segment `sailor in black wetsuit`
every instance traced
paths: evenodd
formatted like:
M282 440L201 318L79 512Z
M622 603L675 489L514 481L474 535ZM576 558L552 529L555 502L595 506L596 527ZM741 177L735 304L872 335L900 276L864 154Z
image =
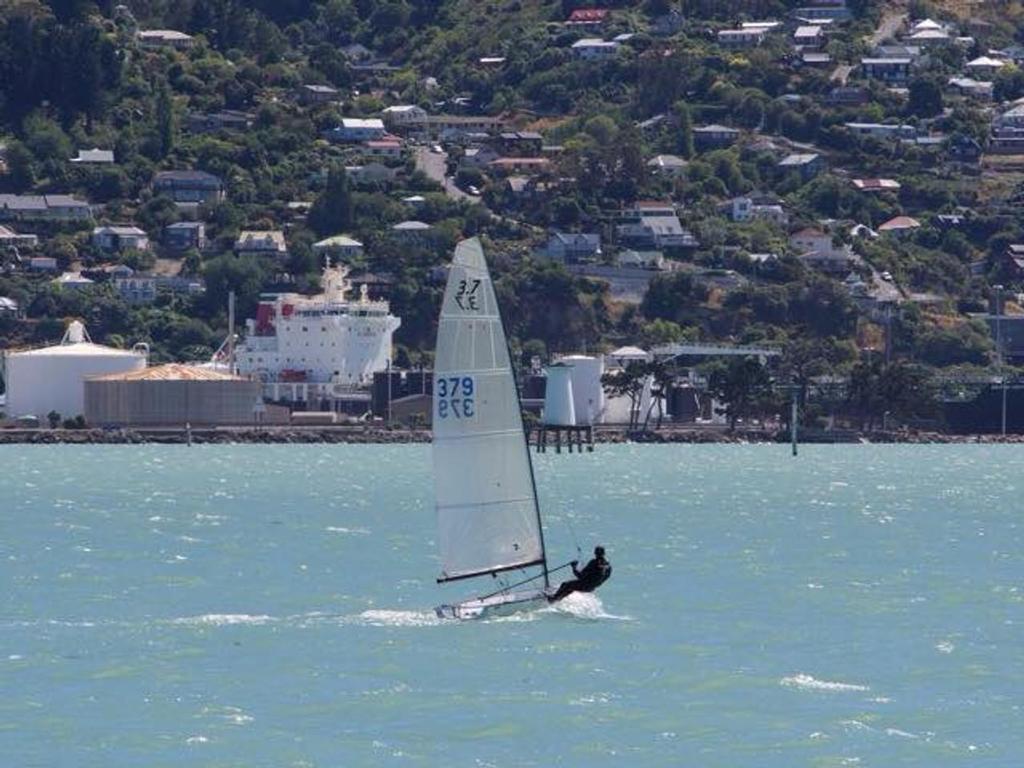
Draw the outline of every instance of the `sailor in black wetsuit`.
M592 592L610 577L612 569L610 564L605 558L605 549L601 546L596 546L594 552L595 557L581 570L577 569L578 561L571 561L572 570L577 579L564 582L559 586L556 592L548 597L548 602L557 602L571 593L576 591L585 592Z

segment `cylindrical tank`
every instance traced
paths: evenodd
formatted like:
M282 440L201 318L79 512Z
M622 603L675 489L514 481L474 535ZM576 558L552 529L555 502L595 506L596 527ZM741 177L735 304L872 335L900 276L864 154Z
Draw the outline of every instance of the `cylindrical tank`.
M66 419L84 414L83 381L88 376L129 372L143 369L146 365L146 356L143 352L123 350L90 343L80 322L71 324L61 344L39 349L8 353L6 359L7 412L10 417L33 415L44 421L50 412L56 412Z
M604 410L604 395L601 379L604 372L604 362L602 358L580 355L571 355L559 359L557 363L570 367L571 372L575 420L577 425L591 426L601 421Z
M545 392L543 419L544 424L554 426L576 426L572 380L572 367L559 364L555 364L547 368L547 381Z

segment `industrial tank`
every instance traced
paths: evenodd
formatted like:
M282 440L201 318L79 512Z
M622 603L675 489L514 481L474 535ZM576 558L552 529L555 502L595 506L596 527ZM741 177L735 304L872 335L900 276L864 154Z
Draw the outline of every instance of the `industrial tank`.
M602 358L582 355L569 355L559 359L558 364L570 368L571 372L572 390L575 420L576 425L589 426L602 422L605 406L604 390L601 381L604 372L604 362Z
M169 364L131 372L91 377L85 381L85 416L88 423L97 426L182 426L251 425L257 421L262 410L261 383L205 367Z
M572 374L572 368L557 363L547 368L546 384L543 414L543 424L551 426L575 426L578 420L575 413Z
M83 324L75 320L69 326L60 344L38 349L7 353L5 359L7 394L6 413L11 417L34 415L42 420L54 410L66 419L84 414L83 381L88 376L135 371L146 367L147 357L145 349L123 350L91 343Z

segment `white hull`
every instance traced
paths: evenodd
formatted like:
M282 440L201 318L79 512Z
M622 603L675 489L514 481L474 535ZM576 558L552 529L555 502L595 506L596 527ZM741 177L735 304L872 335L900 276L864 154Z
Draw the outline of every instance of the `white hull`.
M447 604L436 607L435 611L438 617L444 619L471 620L511 614L522 611L533 610L548 605L547 594L542 590L529 590L529 591L501 593L483 598L470 599L454 604Z

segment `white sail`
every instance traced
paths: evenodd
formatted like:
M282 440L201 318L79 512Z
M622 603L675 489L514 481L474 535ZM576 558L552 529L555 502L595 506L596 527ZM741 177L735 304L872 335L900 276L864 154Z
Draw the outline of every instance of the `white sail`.
M436 349L433 401L433 451L436 499L443 581L543 563L545 555L529 455L505 337L493 288L480 243L476 238L458 243L442 304Z

